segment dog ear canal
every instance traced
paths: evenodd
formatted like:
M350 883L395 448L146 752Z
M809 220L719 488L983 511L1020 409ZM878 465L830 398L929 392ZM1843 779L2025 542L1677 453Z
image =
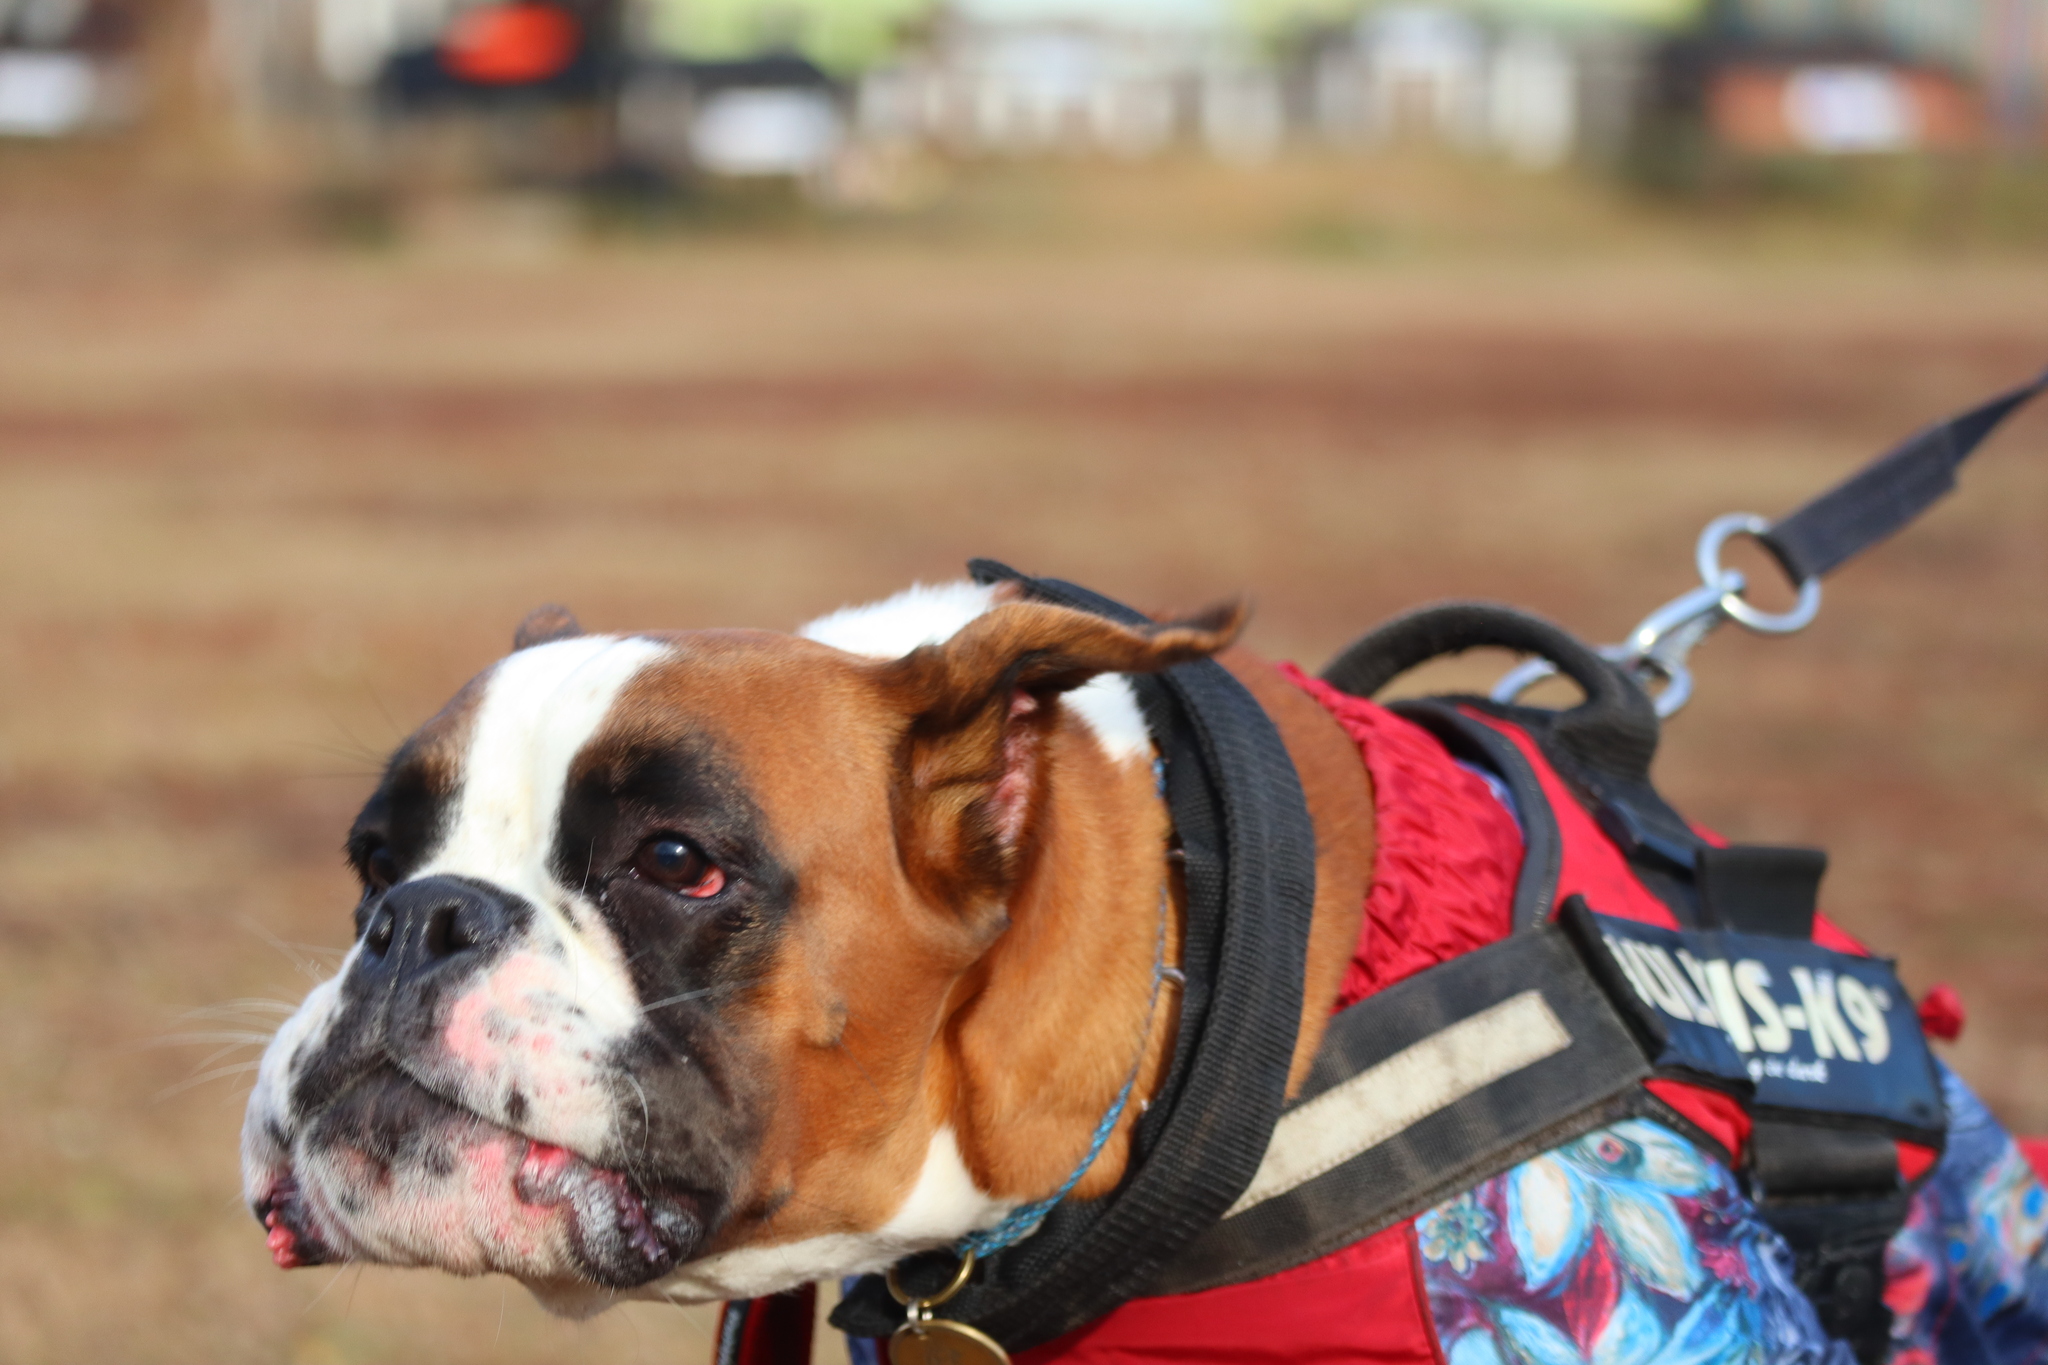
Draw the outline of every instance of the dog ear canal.
M541 644L580 636L583 632L572 612L564 606L557 604L547 604L530 611L516 629L513 641L514 652Z
M1046 739L1059 721L1056 697L1104 673L1150 673L1214 654L1234 641L1248 613L1240 602L1221 605L1192 618L1133 628L1081 611L1039 603L1013 602L996 606L943 643L925 646L884 667L885 680L909 718L899 779L898 837L909 864L934 898L964 907L1005 891L1023 871L1045 776Z

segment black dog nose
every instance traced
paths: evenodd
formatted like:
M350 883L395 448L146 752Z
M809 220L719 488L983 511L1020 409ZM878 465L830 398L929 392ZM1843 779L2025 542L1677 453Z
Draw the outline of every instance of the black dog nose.
M404 883L388 891L370 915L355 971L369 977L404 978L423 976L451 966L481 961L485 951L508 940L520 917L515 902L488 884L448 876L437 876Z

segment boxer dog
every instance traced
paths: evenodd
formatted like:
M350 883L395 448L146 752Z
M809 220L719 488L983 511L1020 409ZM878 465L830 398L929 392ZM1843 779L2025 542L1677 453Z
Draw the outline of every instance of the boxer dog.
M1180 914L1151 742L1126 676L1215 654L1269 711L1301 775L1317 834L1317 890L1295 1074L1304 1072L1356 941L1372 862L1373 798L1354 743L1310 697L1231 643L1244 617L1234 606L1144 629L962 583L831 615L794 636L743 630L586 636L559 610L528 618L510 655L473 681L398 749L347 837L347 856L362 885L353 947L269 1044L246 1115L245 1191L281 1267L353 1260L515 1276L558 1312L592 1312L623 1292L690 1302L745 1297L889 1265L909 1252L946 1246L1061 1186L1135 1068L1134 1098L1072 1196L1109 1192L1125 1172L1131 1129L1172 1053L1174 992L1153 1000L1163 913L1170 963Z

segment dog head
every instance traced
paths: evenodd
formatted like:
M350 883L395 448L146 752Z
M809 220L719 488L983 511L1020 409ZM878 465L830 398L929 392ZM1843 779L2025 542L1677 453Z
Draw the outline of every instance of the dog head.
M397 750L347 838L348 858L362 884L353 947L270 1044L249 1107L243 1142L246 1193L282 1266L351 1259L516 1275L565 1312L600 1306L605 1294L649 1286L691 1298L733 1297L887 1263L906 1251L946 1243L1059 1182L1061 1154L997 1174L958 1138L971 1067L957 1020L988 981L989 961L1022 930L1024 890L1052 876L1041 855L1061 784L1150 793L1150 751L1123 673L1152 671L1220 649L1238 627L1236 611L1146 631L965 586L886 611L827 618L805 638L742 630L631 636L580 635L566 615L530 618L510 655L471 683ZM1164 817L1137 833L1139 859L1156 859ZM1101 1111L1092 1097L1076 1110L1082 1135Z

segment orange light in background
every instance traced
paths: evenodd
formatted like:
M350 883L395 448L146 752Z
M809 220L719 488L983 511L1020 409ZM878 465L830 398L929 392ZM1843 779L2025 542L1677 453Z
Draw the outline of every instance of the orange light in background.
M575 19L562 8L538 3L515 3L478 7L461 14L448 28L441 46L441 63L452 75L478 84L515 85L543 81L560 74L574 61L582 39Z

